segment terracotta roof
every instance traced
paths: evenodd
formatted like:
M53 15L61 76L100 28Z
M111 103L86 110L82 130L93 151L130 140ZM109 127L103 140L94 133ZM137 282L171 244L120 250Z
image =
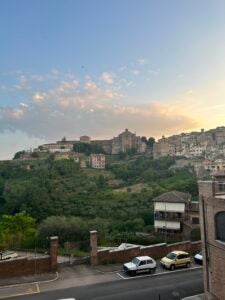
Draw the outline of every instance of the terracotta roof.
M152 200L155 202L162 202L179 203L184 203L188 202L189 197L190 199L190 194L177 191L173 190L175 191L172 191L164 193L157 197Z

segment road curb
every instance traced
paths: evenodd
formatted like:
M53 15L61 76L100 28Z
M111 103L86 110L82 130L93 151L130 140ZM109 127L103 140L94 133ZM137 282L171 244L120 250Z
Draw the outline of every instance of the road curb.
M180 272L183 272L192 271L197 269L201 269L203 267L201 266L198 267L186 269L184 269L173 271L168 271L159 273L151 274L142 275L134 277L123 277L120 273L116 273L118 276L124 280L129 280L141 278L148 277L158 276L162 275L173 274Z
M16 287L29 285L30 284L39 284L53 282L59 279L59 274L57 270L56 273L56 277L52 279L42 281L38 281L25 283L10 285L4 286L0 286L0 290L6 288Z

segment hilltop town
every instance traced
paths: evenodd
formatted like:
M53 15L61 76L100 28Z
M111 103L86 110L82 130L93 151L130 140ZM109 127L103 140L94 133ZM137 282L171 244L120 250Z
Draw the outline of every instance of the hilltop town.
M127 153L131 155L142 155L158 159L162 157L170 156L176 158L176 163L175 167L193 166L196 173L199 178L209 175L213 175L213 173L225 169L225 127L224 126L213 129L197 131L189 133L183 133L167 137L163 136L157 142L152 138L141 137L126 129L116 137L104 140L93 140L88 136L81 136L79 140L67 140L65 137L54 143L50 143L41 145L32 151L21 151L14 157L21 160L39 159L48 155L53 155L55 159L74 159L74 161L79 162L81 167L84 168L88 166L94 168L104 169L106 165L106 156L113 155L121 155Z

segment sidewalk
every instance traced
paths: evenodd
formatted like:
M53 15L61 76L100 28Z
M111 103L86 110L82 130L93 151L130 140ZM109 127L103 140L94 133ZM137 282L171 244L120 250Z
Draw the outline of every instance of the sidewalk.
M101 273L112 273L117 272L122 270L123 266L123 264L115 263L117 264L111 264L99 265L95 267L91 267L93 268L100 272Z
M35 282L39 282L51 280L55 279L56 277L57 276L55 272L53 273L48 273L32 275L28 276L24 276L8 278L1 278L0 281L0 290L1 288L1 287L14 285L31 283Z

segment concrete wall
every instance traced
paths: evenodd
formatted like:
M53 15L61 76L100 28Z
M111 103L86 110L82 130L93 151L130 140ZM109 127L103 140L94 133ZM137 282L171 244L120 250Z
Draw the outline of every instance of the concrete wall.
M146 255L154 258L155 259L159 259L166 255L168 253L174 250L180 250L192 253L198 252L201 248L201 241L194 242L186 241L188 242L184 242L167 245L166 243L159 244L148 246L137 247L133 247L129 249L121 250L98 250L97 253L97 260L95 257L95 263L99 264L112 263L123 263L129 261L135 257L138 256L142 256Z

